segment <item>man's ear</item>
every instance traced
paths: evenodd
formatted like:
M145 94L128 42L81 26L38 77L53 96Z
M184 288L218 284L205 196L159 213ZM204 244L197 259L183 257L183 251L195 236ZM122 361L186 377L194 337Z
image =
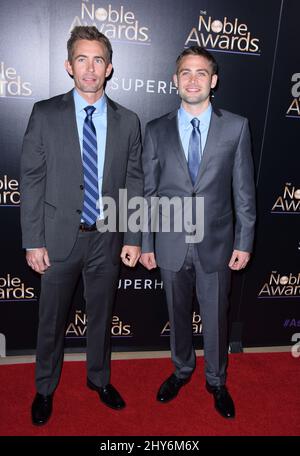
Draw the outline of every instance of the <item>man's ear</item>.
M68 75L73 76L73 71L71 63L70 64L69 60L65 60L65 64L64 64L66 71L70 74Z
M176 72L173 76L173 81L176 87L177 89L178 87L178 78Z
M218 79L218 77L215 73L214 75L213 73L211 83L211 87L212 89L216 87Z
M113 69L113 67L111 63L109 63L106 69L105 76L107 78L109 77Z

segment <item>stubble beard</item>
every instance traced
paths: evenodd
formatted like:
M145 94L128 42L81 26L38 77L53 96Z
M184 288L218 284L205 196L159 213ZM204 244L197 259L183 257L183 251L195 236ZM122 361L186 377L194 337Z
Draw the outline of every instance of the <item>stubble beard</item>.
M76 82L75 80L77 88L80 90L84 93L95 93L100 92L103 87L100 87L99 81L97 81L93 84L88 84L83 81L77 80Z
M201 104L205 102L209 99L209 94L205 94L201 93L196 95L189 95L185 92L183 93L179 91L179 95L184 102L190 105L194 105Z

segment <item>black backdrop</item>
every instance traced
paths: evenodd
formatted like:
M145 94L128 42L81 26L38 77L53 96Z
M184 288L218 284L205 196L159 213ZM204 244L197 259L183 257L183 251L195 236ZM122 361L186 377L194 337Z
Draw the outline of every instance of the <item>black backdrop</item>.
M19 161L22 139L34 102L70 90L72 81L65 72L63 64L66 57L66 42L73 25L95 25L112 40L114 52L114 75L107 85L108 96L139 113L143 128L146 122L178 107L178 98L172 80L175 59L185 46L201 44L214 53L220 65L220 84L214 100L216 105L248 117L251 125L257 184L258 220L255 253L247 271L234 274L231 301L231 346L289 345L293 334L300 330L299 216L300 210L300 191L298 138L300 114L300 61L298 43L300 4L298 0L174 0L94 0L27 0L13 0L0 3L0 220L0 356L4 354L5 341L8 354L34 350L37 330L39 278L27 268L21 246L19 219ZM157 271L149 273L139 265L134 271L122 268L112 327L113 349L139 350L168 348L168 321L162 282ZM66 346L72 349L84 348L86 325L81 282L74 297L66 334ZM201 320L196 305L193 321L196 346L202 347Z

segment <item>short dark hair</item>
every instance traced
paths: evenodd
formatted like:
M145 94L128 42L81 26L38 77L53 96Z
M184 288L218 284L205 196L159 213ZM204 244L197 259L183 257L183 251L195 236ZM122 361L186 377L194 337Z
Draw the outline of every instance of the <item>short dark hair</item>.
M205 58L211 63L212 69L213 74L218 74L218 65L215 59L212 54L203 47L199 46L191 46L191 47L184 49L181 53L176 60L176 71L178 71L179 66L183 58L188 55L192 55L201 56Z
M71 35L67 43L68 59L70 63L73 57L74 47L75 42L79 40L90 40L90 41L94 40L99 42L103 44L106 50L107 63L112 63L112 47L109 39L94 26L76 26L71 30Z

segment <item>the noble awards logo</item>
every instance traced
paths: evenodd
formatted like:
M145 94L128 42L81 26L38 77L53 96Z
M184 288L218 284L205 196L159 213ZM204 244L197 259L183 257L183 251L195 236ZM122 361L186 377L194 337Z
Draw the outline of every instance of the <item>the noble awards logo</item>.
M31 83L23 81L20 75L18 75L16 69L10 66L7 66L4 61L0 61L0 98L26 98L31 97L32 94Z
M300 119L300 73L294 73L291 78L291 82L293 83L291 89L291 94L293 98L293 99L288 108L286 113L286 117L296 118Z
M195 312L193 312L192 321L192 325L193 335L202 335L202 321L200 315ZM161 336L169 336L170 334L170 325L169 320L164 326L161 332Z
M238 18L229 18L226 16L221 19L212 17L205 11L200 11L197 26L193 27L189 33L185 42L186 47L197 45L205 47L209 50L231 53L240 53L260 56L259 39L252 36L247 24L243 23L242 24Z
M0 302L13 301L35 301L37 300L34 288L32 287L27 287L20 277L14 277L9 273L4 277L0 277Z
M20 202L20 197L19 184L17 180L15 179L11 179L8 175L4 175L4 176L0 178L0 207L14 207L19 206Z
M276 271L272 271L267 281L261 287L258 294L258 298L285 298L283 299L292 298L300 298L300 273L291 273L281 274Z
M78 309L75 313L75 315L73 320L66 329L65 337L69 339L78 338L85 338L87 330L87 315ZM132 337L131 324L124 324L118 316L113 316L112 320L111 333L112 337Z
M106 4L105 7L97 5L93 2L89 2L89 0L86 0L81 3L81 10L80 15L76 16L71 23L70 30L75 26L80 25L93 25L97 27L99 31L106 35L111 40L131 42L131 43L148 45L150 44L149 33L149 28L141 25L134 12L126 9L123 5L113 8L111 4Z
M277 197L272 207L271 212L273 214L300 214L300 189L290 183L286 183L283 189L282 194Z

